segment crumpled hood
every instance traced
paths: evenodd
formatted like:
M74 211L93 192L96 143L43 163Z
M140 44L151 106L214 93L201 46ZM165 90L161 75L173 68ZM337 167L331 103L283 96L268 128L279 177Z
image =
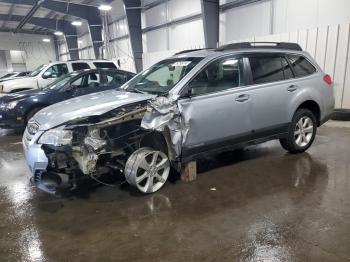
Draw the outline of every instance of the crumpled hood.
M39 125L42 132L60 125L72 120L85 117L101 115L110 111L126 105L151 99L157 96L154 95L135 93L113 90L108 90L71 99L49 106L38 112L33 118Z

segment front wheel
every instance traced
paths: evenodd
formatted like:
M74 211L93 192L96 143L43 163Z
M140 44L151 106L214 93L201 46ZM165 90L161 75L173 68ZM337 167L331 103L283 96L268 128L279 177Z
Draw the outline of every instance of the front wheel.
M312 144L315 138L317 129L317 124L316 119L314 115L310 110L306 109L300 109L296 111L296 112L290 125L287 136L288 137L280 139L281 146L285 149L291 153L301 153L307 150Z

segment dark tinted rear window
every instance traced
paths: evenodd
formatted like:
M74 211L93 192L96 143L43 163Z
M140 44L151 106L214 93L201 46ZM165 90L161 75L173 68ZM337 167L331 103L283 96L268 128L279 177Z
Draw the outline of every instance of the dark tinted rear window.
M94 62L94 64L96 67L97 68L107 68L105 69L113 68L117 68L115 64L111 62Z
M314 66L305 58L303 56L293 55L289 55L288 58L293 68L296 77L301 77L313 74L316 70Z
M294 77L294 75L290 65L285 57L282 57L281 59L284 72L284 75L285 79L290 79Z
M280 56L270 56L266 55L268 56L258 56L254 57L254 56L249 57L249 58L252 74L254 84L259 84L278 81L284 80L284 74Z
M77 71L81 70L90 69L90 66L86 63L72 63L73 71Z

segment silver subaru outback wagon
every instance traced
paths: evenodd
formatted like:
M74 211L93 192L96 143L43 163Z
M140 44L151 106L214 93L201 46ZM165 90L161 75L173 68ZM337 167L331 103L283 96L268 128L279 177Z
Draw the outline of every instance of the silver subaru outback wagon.
M166 183L171 169L180 172L184 164L203 156L274 139L279 139L282 147L291 153L300 153L308 149L313 143L317 128L328 120L334 108L334 99L331 77L323 72L313 59L296 44L290 43L237 43L210 50L201 50L179 53L154 65L136 76L119 89L101 92L72 99L48 107L38 112L29 122L23 137L24 150L32 181L41 189L52 194L63 188L73 189L80 179L89 177L97 180L104 174L121 173L126 181L145 194L157 191Z

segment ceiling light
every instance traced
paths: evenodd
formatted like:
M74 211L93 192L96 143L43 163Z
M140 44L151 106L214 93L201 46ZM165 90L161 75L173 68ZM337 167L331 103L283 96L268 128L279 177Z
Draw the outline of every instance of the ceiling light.
M105 5L103 4L101 5L97 8L101 11L110 11L112 8L113 7L109 5Z
M84 42L82 40L78 40L78 44L82 44Z
M45 38L41 40L46 43L48 43L52 41L48 38Z
M62 36L63 34L63 32L57 31L53 33L55 34L54 35L58 36Z
M80 21L74 21L70 23L74 26L81 26L82 24L82 22Z

